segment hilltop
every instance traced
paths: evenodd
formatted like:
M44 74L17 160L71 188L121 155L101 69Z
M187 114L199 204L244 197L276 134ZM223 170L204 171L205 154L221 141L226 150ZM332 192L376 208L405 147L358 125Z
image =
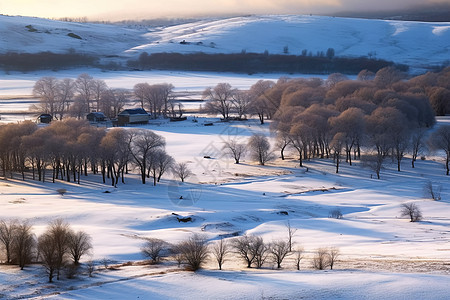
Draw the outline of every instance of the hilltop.
M97 56L104 61L112 61L125 66L127 59L136 59L142 52L153 53L170 52L183 54L200 52L212 54L223 53L261 53L301 55L305 50L309 54L315 55L319 52L325 52L329 48L333 48L336 56L347 57L358 57L363 56L387 60L421 69L426 68L431 65L440 65L448 61L450 46L450 22L423 22L359 19L303 15L275 15L235 17L222 19L207 19L169 26L149 27L142 26L65 22L37 18L1 15L0 20L0 53L16 52L23 53L35 53L49 51L55 53L73 52Z

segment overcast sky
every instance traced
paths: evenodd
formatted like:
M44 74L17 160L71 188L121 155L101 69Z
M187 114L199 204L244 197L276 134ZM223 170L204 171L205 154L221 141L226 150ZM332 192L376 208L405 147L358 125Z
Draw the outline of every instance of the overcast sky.
M450 3L450 0L378 0L374 1L366 0L118 0L0 0L0 14L19 15L55 18L66 17L87 17L91 19L111 20L134 19L145 19L159 17L183 17L217 15L258 14L321 14L326 14L343 11L401 10L417 5L443 3Z

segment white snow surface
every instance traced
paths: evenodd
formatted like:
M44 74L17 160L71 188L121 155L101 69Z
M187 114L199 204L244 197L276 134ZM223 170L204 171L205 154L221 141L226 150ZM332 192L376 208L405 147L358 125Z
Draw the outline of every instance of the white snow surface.
M262 167L247 158L238 166L220 152L224 142L233 137L243 142L253 133L264 133L272 139L267 124L261 127L256 120L234 123L223 123L211 118L199 117L197 124L190 120L174 123L159 121L142 127L165 137L168 153L180 161L186 161L195 175L183 184L168 174L155 186L141 184L137 175L126 175L126 184L119 184L117 188L101 183L101 176L95 175L81 178L82 184L62 182L44 183L28 180L9 179L0 181L0 218L13 218L29 219L37 236L43 232L49 221L63 217L75 230L84 230L93 237L94 250L92 256L99 268L92 279L81 273L75 280L64 279L48 285L42 266L30 266L21 272L14 267L0 266L0 296L7 298L108 299L273 299L425 299L442 299L447 297L450 290L449 280L450 204L449 178L445 174L442 157L430 157L417 163L413 170L407 157L402 164L402 172L397 172L395 164L390 164L382 171L380 180L370 178L373 173L356 161L352 167L342 162L339 174L335 174L332 159L306 161L303 168L299 168L295 153L290 153L284 162L279 159ZM159 266L118 266L116 270L104 270L101 261L106 258L112 265L143 260L140 250L144 237L158 237L172 243L185 239L192 233L201 233L213 244L221 235L246 234L260 235L268 242L286 237L286 224L288 220L297 230L294 237L295 245L305 247L305 257L301 264L302 271L295 271L293 257L288 257L279 271L270 262L261 270L245 268L243 262L233 256L225 263L223 272L217 271L213 260L209 261L205 270L195 274L180 270L176 265L166 262ZM315 250L321 247L338 247L341 253L333 271L312 271L311 262ZM400 204L414 201L424 214L424 221L412 223L400 215ZM423 186L429 180L443 187L441 201L433 201L423 196ZM330 210L339 208L344 215L343 219L328 218ZM189 223L179 223L173 213L194 219ZM62 197L55 191L64 187L68 192ZM203 123L212 121L215 125L204 127Z
M33 53L42 51L63 52L73 49L77 51L105 56L117 56L117 59L136 57L141 53L169 52L188 53L196 52L215 53L238 53L242 51L262 53L267 50L271 54L283 54L286 45L290 53L299 55L304 48L315 55L317 51L325 51L329 48L334 48L337 56L367 56L370 51L375 57L409 65L414 68L420 68L431 65L439 65L449 59L450 43L450 22L436 23L345 18L303 15L263 15L236 17L221 19L207 19L179 25L147 28L83 23L73 23L26 17L14 17L0 15L0 52L4 53L10 51ZM68 37L69 32L78 35L81 39Z

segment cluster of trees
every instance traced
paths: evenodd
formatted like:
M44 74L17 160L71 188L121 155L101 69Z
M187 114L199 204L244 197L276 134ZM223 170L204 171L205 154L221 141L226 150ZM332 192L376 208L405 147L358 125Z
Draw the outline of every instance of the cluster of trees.
M52 282L54 275L59 281L62 271L67 271L68 276L72 276L80 264L80 260L82 256L89 254L92 249L92 239L85 231L73 231L69 224L60 219L57 219L49 224L45 232L36 238L32 230L32 225L26 221L10 220L0 220L0 253L3 258L4 263L9 264L17 265L22 269L27 265L34 262L42 264L45 268L48 276L49 282Z
M254 134L249 138L247 143L241 143L236 139L232 139L224 143L223 150L225 154L234 159L235 163L239 164L241 159L242 159L248 154L250 154L251 158L256 161L261 165L265 165L265 163L275 158L272 151L268 138L266 136L259 134Z
M94 78L86 73L79 75L76 79L68 78L59 79L49 76L40 78L35 84L33 88L33 95L40 99L39 106L34 109L42 113L49 113L53 118L61 120L66 116L80 118L84 118L86 114L92 111L99 111L104 113L109 119L117 117L117 115L131 99L137 99L141 107L146 109L155 118L160 116L167 117L180 117L183 113L181 103L173 101L173 93L174 85L165 83L159 84L138 83L134 86L133 91L120 88L109 88L104 80Z
M265 242L262 237L253 235L245 235L228 240L222 239L215 242L208 242L204 236L197 234L192 234L188 239L175 244L171 244L156 238L148 238L141 249L143 255L151 260L153 264L159 263L162 258L168 257L172 257L178 262L179 267L182 263L190 270L195 271L201 268L210 259L214 260L221 271L223 265L230 257L233 254L243 260L248 268L254 267L260 268L269 263L276 264L277 268L281 268L282 264L286 257L293 256L297 270L300 270L300 264L304 257L305 250L301 247L294 248L294 244L292 238L295 233L296 229L291 227L288 222L288 238L285 240L276 240L269 243ZM336 248L320 248L315 251L311 260L313 269L323 270L328 267L332 269L339 255L339 250Z
M319 51L316 56L304 49L301 55L292 55L286 54L290 51L284 47L284 54L269 54L267 50L263 53L247 53L243 50L241 53L223 54L209 54L200 52L196 53L183 54L179 53L155 53L149 54L143 51L138 60L132 60L128 61L128 66L141 69L160 69L202 71L234 72L245 73L269 72L300 73L319 74L337 72L352 74L356 74L362 70L366 69L375 72L382 68L389 66L394 66L393 62L383 60L364 57L351 58L345 57L335 57L332 48L328 49L326 55L323 51ZM406 71L408 66L400 65L395 65Z
M330 75L326 81L317 78L305 79L292 79L282 78L275 83L270 81L259 81L247 91L234 90L229 84L222 83L213 88L205 89L204 96L207 101L205 111L210 113L219 114L225 119L232 119L233 114L240 118L249 114L258 115L262 125L265 119L274 119L273 128L278 134L278 146L284 160L284 150L288 147L296 150L301 166L303 159L333 157L336 163L336 172L338 172L341 158L345 157L345 161L351 164L353 159L361 158L362 148L367 155L365 160L374 170L379 178L381 168L386 157L391 155L397 162L399 172L401 167L401 162L408 149L412 156L412 167L425 143L427 129L435 125L435 116L450 113L450 105L448 99L450 92L449 80L450 76L450 67L438 73L429 73L406 80L403 72L388 66L375 73L365 70L359 73L357 80L350 80L344 75L335 73ZM444 150L447 154L449 148L446 142L449 129L445 125L433 133L428 140L431 147Z
M0 68L7 71L24 71L22 72L37 70L52 69L60 69L70 67L92 66L96 64L98 58L90 55L77 53L74 50L67 53L54 53L50 52L30 53L25 53L9 52L4 54L0 54Z
M129 101L130 93L124 89L113 89L108 87L104 80L96 79L86 73L82 73L75 79L70 78L58 79L54 77L41 77L35 84L33 88L33 95L40 99L40 103L37 109L41 112L50 114L54 118L62 120L67 115L79 118L84 118L86 114L92 111L100 111L110 118L114 118L123 108L125 104Z
M182 104L173 100L173 92L174 86L168 83L156 84L151 85L147 83L138 83L133 87L134 95L139 101L141 108L145 108L151 113L153 118L156 118L161 116L165 118L169 116L172 117L181 117L183 113Z
M13 177L14 173L20 173L23 180L31 173L32 180L46 181L46 172L50 169L53 182L58 179L80 183L80 175L88 176L89 169L93 174L101 174L105 184L108 177L111 181L111 185L115 187L120 179L124 184L124 176L132 166L137 169L141 177L142 183L146 184L146 178L152 177L154 185L159 181L164 173L170 170L178 177L183 180L192 174L185 163L175 163L174 159L165 152L165 139L150 130L114 128L110 130L90 126L86 120L68 118L61 121L53 122L48 126L40 128L34 123L27 121L15 124L0 125L0 167L3 176Z

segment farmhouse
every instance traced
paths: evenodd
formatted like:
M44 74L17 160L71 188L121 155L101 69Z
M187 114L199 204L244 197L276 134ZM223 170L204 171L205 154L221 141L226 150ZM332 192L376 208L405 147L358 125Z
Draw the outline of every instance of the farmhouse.
M129 124L145 124L149 122L150 116L143 108L136 108L132 109L126 109L119 113L117 118L118 124L119 126L123 126Z
M91 122L102 122L106 121L107 118L106 117L102 112L92 112L88 114L87 114L86 118Z

